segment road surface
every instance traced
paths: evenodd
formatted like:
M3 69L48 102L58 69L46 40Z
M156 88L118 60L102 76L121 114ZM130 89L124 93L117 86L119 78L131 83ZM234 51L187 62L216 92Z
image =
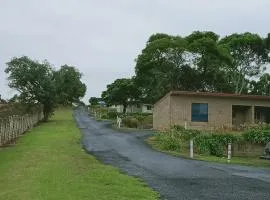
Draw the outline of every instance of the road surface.
M159 152L152 150L144 141L145 137L151 133L144 132L125 133L116 131L110 128L109 122L96 122L93 118L89 117L87 112L82 109L78 109L74 111L74 116L78 126L81 130L82 136L82 144L87 151L95 156L102 162L120 168L122 172L143 179L151 188L160 193L162 199L175 200L189 199L191 200L202 199L208 200L212 199L245 200L270 200L270 170L250 167L217 164L200 161L191 160L175 157Z

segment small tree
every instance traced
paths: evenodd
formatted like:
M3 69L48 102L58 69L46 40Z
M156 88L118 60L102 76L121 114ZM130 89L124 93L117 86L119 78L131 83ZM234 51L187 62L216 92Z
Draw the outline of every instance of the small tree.
M102 92L102 97L108 106L109 105L123 105L123 111L125 114L126 110L126 109L129 103L132 103L140 97L140 93L138 89L134 83L133 79L128 79L122 78L124 79L119 79L115 80L112 84L107 85L107 90Z
M91 97L89 100L89 102L91 106L98 105L99 99L96 97Z
M20 97L24 103L39 103L43 105L44 121L47 121L49 116L53 113L55 103L56 95L55 87L55 83L53 79L53 71L51 66L46 60L42 63L34 61L24 55L23 57L18 58L14 58L9 62L7 63L7 67L4 71L8 74L9 86L17 90L21 93Z

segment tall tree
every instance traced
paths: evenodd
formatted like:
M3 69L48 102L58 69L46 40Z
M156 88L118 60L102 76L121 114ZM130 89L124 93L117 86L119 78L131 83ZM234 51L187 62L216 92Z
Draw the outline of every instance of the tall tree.
M43 105L44 120L47 121L50 114L52 114L56 97L56 93L54 85L55 83L53 79L53 71L51 65L47 61L41 62L34 61L24 55L23 57L18 58L14 58L9 62L7 63L7 67L4 71L8 74L9 86L17 90L21 93L20 98L26 103L39 103Z
M197 31L184 38L177 36L170 36L166 34L156 34L151 36L142 52L136 60L136 65L135 69L136 75L135 79L138 86L141 90L143 94L150 102L154 102L170 90L204 91L219 92L225 91L227 92L232 90L225 79L225 68L231 62L231 58L226 48L217 45L219 36L212 32L199 32Z
M57 71L55 71L54 76L57 95L57 100L59 104L63 104L65 105L70 104L74 102L79 102L80 98L84 96L86 91L86 85L83 83L81 81L82 74L76 68L72 66L64 65Z
M248 83L249 80L259 75L264 71L266 66L269 62L269 57L267 48L266 43L263 38L256 34L248 33L242 34L233 34L226 37L220 40L219 45L223 47L228 49L232 58L232 63L230 67L227 71L228 77L228 81L233 87L235 93L240 94L245 90L247 91Z
M178 89L179 88L188 89L194 86L194 84L189 85L186 78L185 72L194 76L196 76L195 72L189 65L189 55L186 50L187 46L187 42L182 38L178 36L169 36L165 34L155 34L157 35L152 35L148 41L146 46L136 60L137 61L135 69L136 75L136 83L141 89L144 95L148 101L153 102L162 96L170 90Z
M122 79L117 79L111 84L107 85L107 90L102 92L102 97L104 101L105 101L107 105L123 105L123 111L125 114L127 106L130 104L132 104L138 100L140 96L140 92L134 83L133 79L128 79L124 78Z
M223 46L218 46L218 42L219 36L213 32L204 32L196 31L186 37L188 44L188 49L196 58L192 64L196 68L198 75L200 86L197 90L212 92L231 92L232 88L228 84L225 78L226 74L225 71L229 64L230 65L232 60L230 55L226 48L221 47Z

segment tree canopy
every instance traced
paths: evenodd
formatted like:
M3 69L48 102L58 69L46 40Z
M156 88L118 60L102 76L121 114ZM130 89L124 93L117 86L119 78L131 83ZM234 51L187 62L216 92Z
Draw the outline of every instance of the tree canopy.
M269 62L270 38L270 34L265 38L258 35L250 33L234 34L221 38L215 33L209 31L205 32L196 31L185 37L168 35L163 33L158 33L151 36L147 41L146 46L138 56L136 60L135 73L135 83L145 98L150 102L154 103L166 93L171 90L200 91L212 92L243 93L252 93L251 88L251 82L260 78Z
M90 105L95 106L93 105L98 105L99 100L101 99L96 97L91 97L89 100Z
M123 111L125 114L128 104L132 104L138 100L140 96L140 92L135 84L133 79L124 78L122 79L117 79L111 84L107 85L107 90L102 92L102 97L104 101L105 101L107 105L123 105Z
M83 83L81 81L82 74L76 68L72 66L64 65L58 70L54 72L54 77L55 81L56 91L58 95L57 102L60 104L66 105L71 103L73 102L77 102L81 99L80 98L84 96L86 91L86 85Z
M77 101L80 97L84 96L86 88L84 84L80 82L81 75L74 67L70 67L66 65L62 67L59 71L54 70L51 64L47 61L41 62L32 60L24 55L23 57L15 58L11 59L7 64L5 71L8 75L9 85L12 89L13 88L20 92L19 98L15 97L24 103L35 104L37 103L42 104L43 108L44 118L45 122L53 112L54 108L57 103L65 104L68 102L72 102Z

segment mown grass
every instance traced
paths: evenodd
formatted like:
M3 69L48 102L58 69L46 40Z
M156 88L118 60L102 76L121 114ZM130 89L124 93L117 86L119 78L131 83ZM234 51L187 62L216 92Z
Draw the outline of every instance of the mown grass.
M227 158L228 157L220 157L208 155L202 155L194 153L194 159L199 160L211 162L214 162L228 164L232 164L249 166L262 167L270 167L270 161L268 160L264 160L257 157L232 157L230 163L228 163ZM180 151L164 150L162 147L162 146L158 140L155 140L155 136L154 136L147 139L147 143L154 149L161 152L169 154L175 156L177 156L185 158L190 159L189 154L190 153L186 150L181 149Z
M137 179L120 173L117 169L100 163L92 156L86 153L81 149L80 142L80 134L71 115L72 113L70 109L62 109L57 111L55 115L50 122L41 124L24 135L18 140L16 145L0 149L0 200L84 200L89 199L94 200L131 199L148 199L150 200L158 198L158 194L147 187L144 183Z

